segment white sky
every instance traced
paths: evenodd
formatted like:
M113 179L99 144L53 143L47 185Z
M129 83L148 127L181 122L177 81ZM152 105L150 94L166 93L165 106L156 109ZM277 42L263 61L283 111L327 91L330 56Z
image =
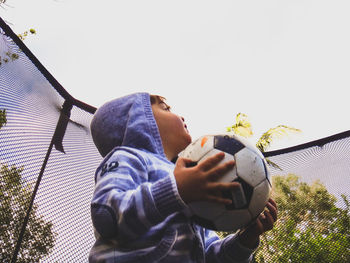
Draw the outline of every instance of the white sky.
M348 112L348 98L350 59L350 1L296 0L208 1L126 0L104 0L100 1L66 0L7 0L5 8L0 10L0 16L7 21L17 34L34 27L38 35L28 37L25 43L52 75L76 98L97 107L106 101L133 92L144 91L165 96L176 112L185 117L193 138L209 133L222 132L233 123L236 113L242 112L248 115L257 138L269 128L284 124L301 129L304 133L293 135L274 144L271 150L325 137L349 129Z

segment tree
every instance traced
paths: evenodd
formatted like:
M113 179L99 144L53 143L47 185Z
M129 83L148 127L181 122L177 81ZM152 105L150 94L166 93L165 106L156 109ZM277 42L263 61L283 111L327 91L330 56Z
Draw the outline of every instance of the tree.
M6 110L5 109L1 110L0 108L0 129L7 123L6 112Z
M13 51L12 51L10 47L6 48L8 49L0 53L0 66L4 63L8 63L8 62L17 60L19 58L19 54ZM36 30L35 29L31 29L19 34L16 35L23 41L26 39L29 34L36 34ZM1 36L3 37L2 33L0 33Z
M264 152L268 149L271 144L271 142L277 138L283 137L289 133L294 132L301 132L301 130L291 127L284 125L278 125L277 127L269 129L267 132L263 133L256 144L257 148L262 152ZM252 126L249 120L247 115L243 113L238 113L235 119L235 123L231 126L226 128L228 132L232 132L238 135L245 137L250 137L253 135Z
M8 62L17 60L19 58L19 54L16 52L12 51L12 50L9 46L5 49L1 50L3 52L0 52L0 66L5 63L9 63ZM30 29L16 35L23 41L30 35L32 35L36 34L36 30L32 28L30 28ZM6 2L6 0L0 0L0 11L2 7L3 9L4 7L3 6ZM0 33L1 36L4 37L3 33ZM5 43L7 42L5 41L4 41Z
M22 174L25 168L18 168L15 166L10 166L6 164L0 163L0 214L0 262L10 262L15 248L24 217L25 217L31 197L31 185L23 179ZM55 239L55 235L52 222L47 221L37 212L38 206L34 204L31 212L29 221L22 242L20 251L17 258L17 262L37 262L50 253L54 245ZM7 122L5 110L0 110L0 128L4 126Z
M270 231L264 234L261 239L261 245L255 256L256 262L318 262L322 263L343 262L350 262L350 209L349 202L345 195L342 196L345 208L340 208L336 206L337 199L327 191L326 187L317 180L310 185L300 181L298 176L290 174L286 176L275 176L272 178L273 182L273 192L272 196L278 205L279 211L278 220L275 227Z
M279 212L276 226L270 231L262 235L260 246L254 257L254 261L259 263L268 262L302 262L311 263L318 262L322 263L343 262L350 262L350 204L346 196L342 194L342 200L345 206L341 209L336 205L337 199L327 191L326 187L318 181L308 184L300 181L300 178L296 175L290 174L286 176L273 176L272 181L273 197L277 204ZM284 135L288 132L299 132L300 130L283 125L280 125L275 128L270 129L261 136L257 143L257 147L264 153L274 139ZM250 122L248 120L246 115L239 113L236 117L236 123L227 130L249 138L253 134ZM268 163L278 168L278 165L271 162Z
M261 152L265 152L270 146L272 141L278 138L280 138L290 133L300 132L302 130L291 127L284 125L278 125L277 127L271 128L263 134L257 141L256 146ZM232 132L238 135L245 137L250 137L253 135L252 126L249 120L247 115L242 113L238 113L235 119L235 123L231 126L226 128L228 132ZM276 164L267 158L266 159L268 164L275 168L280 169L280 167Z

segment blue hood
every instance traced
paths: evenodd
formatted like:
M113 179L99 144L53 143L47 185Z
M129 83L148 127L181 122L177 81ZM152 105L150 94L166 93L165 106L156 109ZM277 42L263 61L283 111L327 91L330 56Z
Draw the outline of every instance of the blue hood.
M147 151L165 156L158 128L152 110L150 100L150 95L147 93L136 93L113 100L102 105L94 114L91 124L91 131L93 140L101 155L104 157L116 146L126 146L145 150Z

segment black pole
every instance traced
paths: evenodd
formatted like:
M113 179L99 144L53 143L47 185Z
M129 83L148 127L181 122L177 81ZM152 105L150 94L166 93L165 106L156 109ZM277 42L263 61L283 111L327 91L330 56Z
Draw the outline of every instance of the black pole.
M15 263L20 249L24 234L29 220L30 214L31 211L33 206L35 197L37 192L46 166L53 146L53 139L50 144L46 155L37 180L36 183L34 190L31 197L31 201L28 208L27 213L24 219L24 221L22 225L21 231L17 240L17 243L11 261L11 263Z
M31 211L34 203L35 198L45 170L48 161L53 147L55 144L56 149L64 153L62 142L68 123L72 107L72 103L66 100L63 104L60 115L54 134L52 138L42 166L39 174L32 194L30 203L25 217L22 226L21 231L17 240L16 246L10 263L15 263L22 243L24 234L29 220Z

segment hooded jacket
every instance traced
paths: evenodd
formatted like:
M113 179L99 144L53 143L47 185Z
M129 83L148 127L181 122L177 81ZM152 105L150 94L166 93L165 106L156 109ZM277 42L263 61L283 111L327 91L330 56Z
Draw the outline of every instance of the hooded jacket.
M182 263L191 262L250 262L253 250L241 246L236 235L232 235L224 239L220 240L214 231L204 229L192 222L189 208L182 200L178 192L175 178L173 174L174 164L166 159L157 125L152 111L149 93L136 93L108 102L96 111L91 124L91 130L94 142L101 155L105 158L97 169L95 175L95 189L91 205L91 213L96 241L90 252L89 262L140 262L144 263L155 262L178 262Z

